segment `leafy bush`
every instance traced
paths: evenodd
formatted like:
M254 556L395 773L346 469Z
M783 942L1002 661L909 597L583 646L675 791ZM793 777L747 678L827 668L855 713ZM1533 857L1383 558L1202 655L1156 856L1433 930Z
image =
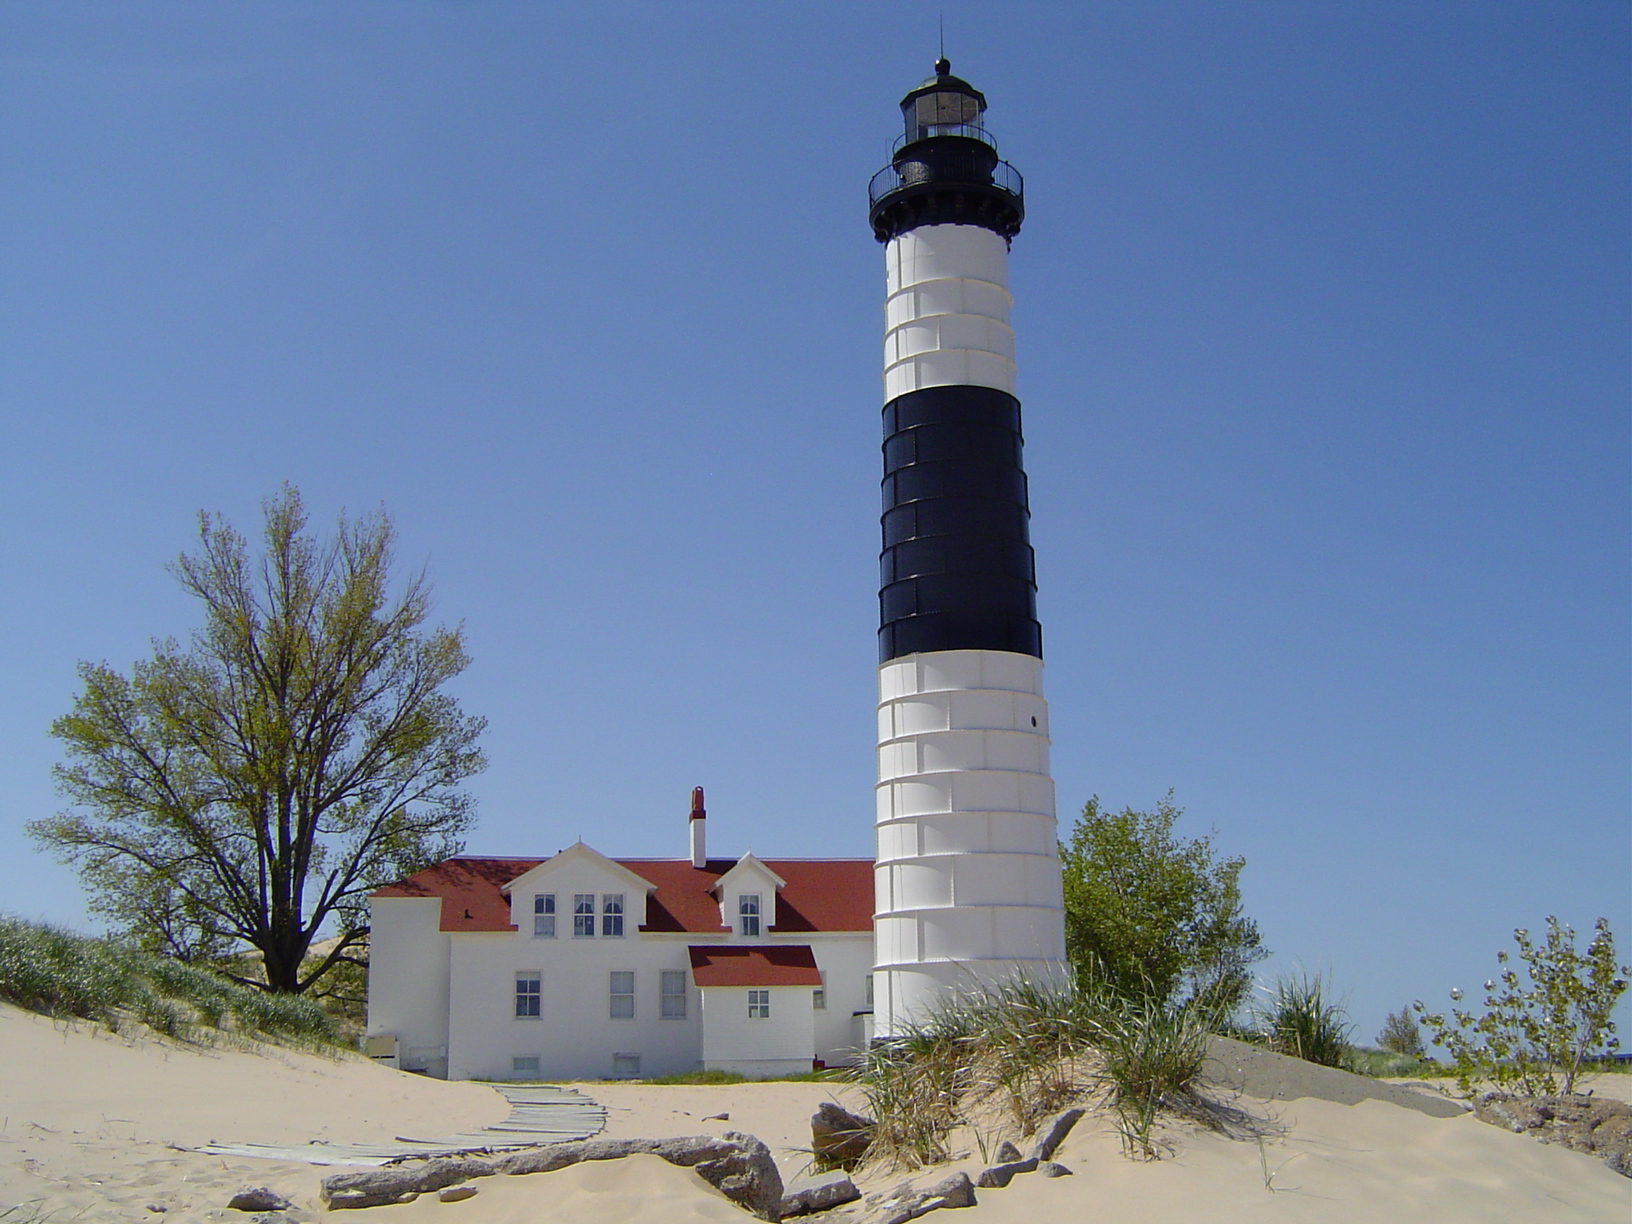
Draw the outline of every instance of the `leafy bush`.
M1090 800L1066 842L1061 845L1068 956L1080 982L1089 987L1108 986L1126 999L1149 997L1164 1005L1184 993L1219 1015L1228 1017L1244 999L1250 985L1249 966L1265 957L1256 924L1241 915L1239 875L1246 862L1240 857L1218 860L1207 837L1189 840L1174 837L1173 826L1183 811L1172 804L1171 793L1151 812L1103 812L1096 797Z
M133 1020L174 1039L208 1043L226 1038L265 1039L312 1048L344 1044L320 1006L301 996L277 995L235 983L207 970L112 942L77 935L57 928L0 916L0 999L49 1016L91 1020L116 1029Z
M1524 928L1513 933L1530 986L1524 987L1505 950L1497 953L1502 972L1484 984L1486 1012L1482 1016L1454 1007L1448 1015L1428 1012L1420 1000L1412 1006L1433 1033L1432 1044L1446 1049L1454 1061L1453 1071L1465 1092L1482 1080L1537 1096L1571 1092L1578 1074L1591 1053L1618 1049L1611 1012L1632 971L1616 962L1613 937L1607 918L1597 919L1593 937L1584 953L1576 952L1574 931L1548 915L1545 943L1538 946ZM1452 1002L1460 1001L1463 991L1451 990Z
M1349 1037L1353 1026L1347 1023L1344 1004L1330 1000L1325 982L1320 974L1279 977L1260 1013L1260 1021L1271 1050L1325 1066L1343 1067L1351 1047Z
M1382 1050L1401 1055L1422 1057L1425 1052L1418 1023L1409 1006L1405 1006L1399 1012L1388 1014L1383 1028L1376 1038L1377 1044Z

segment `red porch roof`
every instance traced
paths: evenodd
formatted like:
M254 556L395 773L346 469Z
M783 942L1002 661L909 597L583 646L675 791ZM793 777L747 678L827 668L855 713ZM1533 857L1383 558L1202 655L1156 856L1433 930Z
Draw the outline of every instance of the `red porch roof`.
M694 982L699 988L720 987L819 986L823 983L811 948L807 945L716 945L693 945L688 949Z

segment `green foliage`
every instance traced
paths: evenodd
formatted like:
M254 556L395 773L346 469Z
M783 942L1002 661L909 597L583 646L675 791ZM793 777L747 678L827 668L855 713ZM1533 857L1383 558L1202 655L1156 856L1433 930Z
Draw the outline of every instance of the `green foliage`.
M1177 839L1172 828L1183 811L1172 805L1170 791L1153 812L1102 812L1097 797L1090 800L1062 850L1067 953L1079 981L1085 986L1105 985L1126 999L1152 998L1165 1006L1182 994L1218 1016L1228 1016L1242 1003L1250 985L1249 967L1266 956L1255 922L1242 916L1239 879L1244 858L1217 859L1209 838Z
M1382 1050L1401 1055L1422 1057L1425 1052L1418 1023L1410 1007L1401 1007L1400 1012L1388 1014L1383 1028L1377 1037L1377 1044Z
M1590 1053L1619 1048L1611 1014L1632 970L1617 963L1609 920L1600 917L1585 953L1576 952L1574 931L1548 915L1545 941L1538 946L1524 928L1513 932L1528 984L1523 982L1505 950L1498 953L1501 973L1484 984L1486 1012L1481 1016L1456 1007L1447 1014L1428 1012L1420 1000L1413 1007L1433 1034L1432 1044L1446 1049L1454 1061L1453 1071L1465 1092L1483 1080L1500 1088L1515 1086L1524 1094L1570 1093ZM1452 1002L1459 1002L1464 992L1452 990Z
M473 806L458 785L485 764L476 743L483 721L465 717L441 688L467 666L459 629L424 629L430 603L424 575L413 577L396 599L389 594L395 533L384 513L341 523L328 543L311 536L298 492L288 486L264 506L263 548L257 559L229 524L201 514L199 552L181 557L171 571L202 606L203 624L185 647L164 639L127 676L104 664L81 664L82 692L52 730L68 754L55 776L74 809L28 826L34 838L79 868L95 909L139 946L191 960L208 959L248 944L264 961L264 979L275 992L300 992L325 975L363 935L367 892L455 852ZM303 967L309 947L327 922L340 928L340 941L320 963Z
M346 1044L321 1008L309 999L245 987L210 971L111 941L80 936L57 928L0 917L0 998L26 1009L55 1017L88 1019L116 1029L133 1021L178 1040L207 1044L226 1038L273 1041L308 1048L332 1047Z
M1109 996L1094 1011L1093 1042L1102 1060L1126 1153L1152 1160L1158 1155L1153 1136L1155 1122L1163 1109L1184 1113L1193 1113L1191 1087L1203 1068L1210 1032L1216 1027L1217 1015L1201 999L1159 1000L1147 994L1130 999Z
M1431 1077L1443 1074L1443 1068L1421 1055L1402 1054L1375 1048L1353 1047L1349 1051L1343 1065L1346 1070L1373 1078Z
M1351 1048L1349 1037L1353 1026L1347 1023L1343 1004L1330 999L1327 987L1321 975L1280 976L1260 1012L1260 1022L1270 1050L1329 1067L1344 1067Z

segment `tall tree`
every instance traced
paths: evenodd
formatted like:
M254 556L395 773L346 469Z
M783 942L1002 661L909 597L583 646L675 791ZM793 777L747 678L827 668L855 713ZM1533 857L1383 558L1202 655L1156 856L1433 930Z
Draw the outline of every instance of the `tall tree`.
M1174 835L1173 826L1182 813L1167 795L1152 812L1102 810L1097 797L1090 800L1062 849L1067 955L1080 979L1100 981L1126 997L1153 997L1165 1003L1183 991L1228 1014L1241 1005L1250 984L1248 966L1266 957L1255 922L1242 916L1239 880L1244 858L1216 859L1209 837L1185 840Z
M81 664L82 692L51 730L67 750L55 776L72 809L29 825L32 836L80 869L94 908L149 948L191 958L250 945L264 959L265 981L276 992L304 992L366 936L366 893L455 852L474 815L473 800L459 785L486 765L477 743L485 720L466 716L443 687L468 665L460 628L426 627L430 591L422 571L391 593L395 530L384 511L340 523L327 542L309 533L299 492L289 485L264 504L263 549L253 560L245 539L216 515L200 514L199 548L170 567L181 586L202 603L203 623L186 646L165 638L127 676L104 664ZM327 923L341 936L326 956L303 969L309 947Z

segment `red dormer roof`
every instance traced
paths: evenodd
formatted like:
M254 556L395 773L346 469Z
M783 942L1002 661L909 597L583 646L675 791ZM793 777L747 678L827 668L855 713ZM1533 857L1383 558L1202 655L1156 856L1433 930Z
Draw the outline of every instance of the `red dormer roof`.
M873 861L862 859L776 860L761 860L787 883L777 895L774 920L767 934L871 931L873 908ZM375 891L373 897L440 897L442 904L440 929L445 932L514 932L504 886L547 860L536 858L460 857L453 858ZM710 892L737 859L710 859L704 868L694 868L688 860L612 860L656 886L647 899L647 921L640 930L659 933L726 934L730 929L720 925L719 899Z

